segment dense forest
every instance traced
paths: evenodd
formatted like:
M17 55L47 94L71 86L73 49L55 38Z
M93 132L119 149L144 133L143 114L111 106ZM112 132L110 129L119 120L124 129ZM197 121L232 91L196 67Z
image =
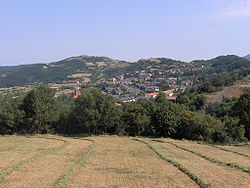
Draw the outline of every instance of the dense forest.
M45 85L41 85L27 93L14 97L9 95L4 98L0 98L0 134L43 134L47 133L70 134L85 134L89 135L108 134L156 137L168 137L178 139L186 139L217 143L228 143L244 141L250 138L250 90L245 90L243 95L238 99L226 99L220 103L207 104L206 98L199 94L183 93L178 96L177 104L167 101L165 97L161 95L154 99L148 100L141 100L137 102L130 103L126 103L121 106L116 104L116 101L110 96L95 88L91 88L83 89L80 96L74 100L63 96L56 98L54 96L54 91Z

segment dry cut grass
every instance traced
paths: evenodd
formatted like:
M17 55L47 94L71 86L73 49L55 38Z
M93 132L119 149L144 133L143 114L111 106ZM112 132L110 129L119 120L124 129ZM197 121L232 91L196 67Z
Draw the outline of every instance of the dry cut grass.
M210 158L226 163L234 164L250 171L250 158L239 155L239 154L223 150L216 147L210 146L209 145L197 144L196 142L184 141L179 141L168 139L165 140L167 141L176 144L187 149L195 152Z
M85 167L78 171L70 183L69 187L106 187L186 187L198 187L189 177L170 164L166 164L165 162L158 158L158 156L142 143L136 142L127 137L103 136L105 137L92 137L96 144L92 156Z
M47 155L42 155L35 159L27 162L27 163L16 169L5 178L0 187L4 187L8 188L15 187L52 187L54 183L58 180L61 175L65 173L69 169L82 157L88 148L89 142L82 140L75 139L63 137L53 136L48 136L45 138L59 139L63 140L67 143L64 148L55 152L51 152L46 154ZM36 138L30 138L30 144L35 143L39 140ZM48 139L44 139L47 143L47 147L49 144ZM55 144L58 141L54 140ZM28 145L26 149L29 149Z
M250 157L250 143L249 145L245 144L247 145L232 146L218 146L216 147L221 148L225 150L237 153L240 155L246 156L247 158L247 155L249 159ZM249 165L250 167L250 164Z
M187 151L185 151L170 144L164 143L155 142L151 142L152 147L153 147L164 156L165 156L170 159L174 160L181 164L190 171L194 174L199 177L205 182L213 187L235 187L240 188L240 187L244 188L249 187L250 183L250 181L249 174L242 172L238 170L218 165Z
M60 141L56 140L51 140L40 138L36 138L32 139L27 137L21 136L0 136L0 169L6 168L8 166L21 160L24 160L29 158L40 152L42 152L61 145L62 144Z
M245 168L249 168L250 158L237 154L237 152L243 152L248 155L249 150L248 146L216 146L223 149L205 145L200 145L194 142L165 139L161 139L172 143L163 143L155 142L150 139L144 138L136 139L143 142L134 141L135 138L111 136L95 136L87 138L76 138L51 135L40 136L39 135L30 137L20 136L0 136L0 187L9 188L31 188L35 187L41 188L52 187L56 188L75 187L136 187L200 187L205 188L208 184L212 187L230 187L245 188L250 187L250 178L249 174L216 162L216 160L225 162L235 163ZM236 152L225 151L221 149L235 150ZM208 160L215 157L215 161ZM180 148L186 148L186 151Z

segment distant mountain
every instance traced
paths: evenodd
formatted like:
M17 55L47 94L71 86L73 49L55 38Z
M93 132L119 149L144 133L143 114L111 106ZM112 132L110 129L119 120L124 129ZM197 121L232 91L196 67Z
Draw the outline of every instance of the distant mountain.
M250 54L244 57L244 58L250 61Z
M93 82L105 80L105 78L121 74L130 73L134 73L138 71L148 70L155 71L163 71L169 69L180 69L190 63L164 58L156 58L142 59L136 62L129 62L111 59L107 57L87 56L78 56L69 58L56 62L45 64L35 64L15 66L6 66L0 67L0 88L5 87L20 86L35 83L54 83L72 80L77 80L87 82ZM221 56L211 60L206 61L202 60L199 60L191 62L195 67L199 67L203 66L204 68L192 76L209 75L215 73L224 73L233 71L244 68L250 68L250 62L243 58L231 55L229 56Z

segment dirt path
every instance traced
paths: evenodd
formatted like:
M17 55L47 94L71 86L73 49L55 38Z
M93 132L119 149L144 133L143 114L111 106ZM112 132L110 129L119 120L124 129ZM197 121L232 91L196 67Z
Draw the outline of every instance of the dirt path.
M94 137L92 138L96 143L94 151L86 166L80 169L71 181L69 187L75 188L104 187L158 187L198 187L189 177L170 164L166 164L165 162L158 158L158 156L143 144L132 140L126 137L117 137L105 136L103 137Z
M203 179L206 183L208 183L213 187L221 187L219 188L229 187L236 188L234 187L241 188L246 188L250 187L250 178L249 174L234 169L226 168L228 167L219 166L200 157L196 155L186 151L184 151L172 145L165 143L154 142L150 142L151 145L158 151L163 155L171 159L176 161L181 164L199 177Z

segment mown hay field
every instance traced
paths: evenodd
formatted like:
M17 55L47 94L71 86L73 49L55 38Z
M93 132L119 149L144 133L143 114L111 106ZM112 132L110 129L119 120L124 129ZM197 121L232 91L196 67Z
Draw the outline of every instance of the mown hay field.
M38 135L34 136L0 136L0 187L11 188L56 187L84 188L99 187L172 187L230 187L245 188L250 187L250 150L249 143L237 146L223 146L203 145L196 142L167 139L156 139L110 136L74 137L67 137L52 135Z

